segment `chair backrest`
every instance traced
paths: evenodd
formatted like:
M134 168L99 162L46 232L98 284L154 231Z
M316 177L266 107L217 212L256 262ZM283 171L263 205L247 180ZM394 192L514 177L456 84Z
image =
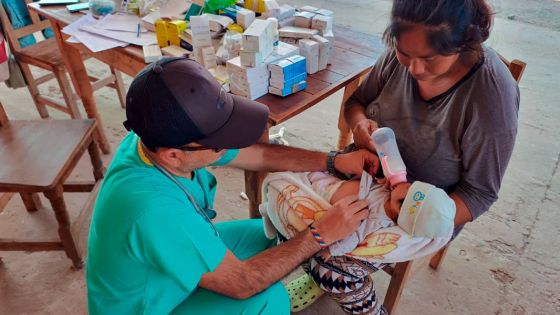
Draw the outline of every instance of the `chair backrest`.
M513 77L517 82L520 82L526 66L526 63L520 60L516 59L509 61L504 57L502 55L498 54L501 60L505 63Z
M29 14L32 24L27 25L23 27L17 29L13 26L6 10L1 0L0 1L0 19L5 35L7 38L10 45L10 49L15 52L19 51L21 47L19 39L25 36L30 35L36 32L43 31L51 26L49 20L41 20L38 14L35 12L27 9L27 4L32 3L32 0L14 0L17 1L24 1L26 9Z
M0 103L0 127L8 123L8 118L6 113L1 102Z

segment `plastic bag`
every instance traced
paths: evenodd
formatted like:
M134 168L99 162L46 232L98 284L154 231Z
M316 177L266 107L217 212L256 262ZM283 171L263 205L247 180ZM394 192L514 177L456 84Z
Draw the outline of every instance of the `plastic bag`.
M234 5L236 2L236 0L207 0L204 7L204 12L209 13L216 14L219 9L221 9Z

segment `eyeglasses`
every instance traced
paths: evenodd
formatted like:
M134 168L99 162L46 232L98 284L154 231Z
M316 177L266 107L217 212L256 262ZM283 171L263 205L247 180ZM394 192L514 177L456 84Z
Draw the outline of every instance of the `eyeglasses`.
M224 149L218 148L212 148L204 146L191 147L189 146L185 146L181 147L176 148L183 151L198 151L211 150L218 154L220 152Z

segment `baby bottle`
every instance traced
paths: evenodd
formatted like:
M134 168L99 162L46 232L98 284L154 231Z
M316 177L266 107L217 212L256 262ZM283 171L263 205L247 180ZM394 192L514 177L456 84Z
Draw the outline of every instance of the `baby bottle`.
M376 150L380 159L382 168L386 177L390 182L391 186L394 186L399 183L407 181L406 174L406 167L403 161L396 143L396 138L393 130L387 127L382 127L373 132L371 136Z

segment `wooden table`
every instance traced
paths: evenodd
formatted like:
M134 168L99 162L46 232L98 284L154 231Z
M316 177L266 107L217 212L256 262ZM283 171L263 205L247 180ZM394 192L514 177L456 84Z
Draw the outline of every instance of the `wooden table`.
M301 113L341 89L345 88L344 99L348 98L357 87L360 79L367 72L383 49L381 42L373 36L358 32L342 27L336 27L335 31L336 37L334 42L331 60L332 64L327 69L309 76L306 90L284 98L268 94L256 100L270 107L269 127L279 124ZM31 3L30 8L46 18L51 22L55 36L62 52L65 63L75 88L81 98L88 117L97 119L98 125L96 138L104 154L110 152L110 146L103 129L103 125L96 107L92 88L80 52L84 52L93 57L129 75L134 77L145 65L141 47L130 45L123 48L116 48L95 53L91 52L84 45L67 43L68 36L61 32L62 28L81 17L81 13L71 14L62 6L41 7L36 3ZM260 186L265 173L245 172L245 179L246 191L249 198L251 218L259 216L257 208L260 201ZM344 135L348 131L342 119L339 123L339 128ZM268 142L268 128L261 138L262 142Z

